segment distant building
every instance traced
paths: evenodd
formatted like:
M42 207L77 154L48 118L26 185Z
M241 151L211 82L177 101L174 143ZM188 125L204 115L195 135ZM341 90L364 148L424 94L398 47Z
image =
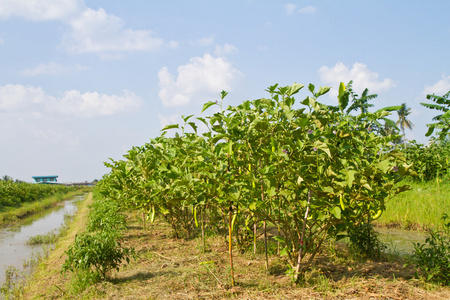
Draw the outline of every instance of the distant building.
M57 179L55 179L59 176L53 175L51 176L32 176L32 177L35 181L35 183L56 183L57 181Z

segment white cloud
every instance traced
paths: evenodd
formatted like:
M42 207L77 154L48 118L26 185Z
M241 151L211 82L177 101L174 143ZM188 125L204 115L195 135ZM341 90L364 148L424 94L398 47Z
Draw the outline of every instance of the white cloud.
M134 109L140 106L143 102L142 98L131 92L125 90L121 96L113 95L101 94L97 92L88 92L82 93L76 90L66 91L62 97L55 97L45 93L40 87L24 86L19 84L15 85L9 84L0 87L0 111L9 112L25 112L29 111L38 112L55 112L59 114L88 118L96 116L109 115L120 113L126 110Z
M84 70L88 69L87 67L79 65L72 66L66 67L54 62L51 62L47 64L39 64L36 66L32 68L23 70L21 74L26 76L47 75L60 75L66 73L67 73L73 70Z
M431 86L426 85L423 92L424 95L431 94L435 94L441 96L445 94L449 91L450 91L450 76L448 76L442 75L442 76L441 80L440 80Z
M381 81L379 78L379 74L368 69L366 65L362 63L355 63L351 69L339 61L335 66L331 67L323 66L318 71L321 81L325 84L333 87L337 87L341 81L346 84L351 80L353 80L353 88L356 93L361 93L367 87L371 93L388 90L396 85L392 80L387 78ZM333 89L329 96L337 96L337 90Z
M76 90L73 90L65 92L62 98L57 99L49 108L66 115L88 118L96 116L111 115L119 113L126 110L138 108L142 104L143 100L135 94L129 91L125 90L123 96L102 94L95 92L88 92L82 93Z
M287 15L293 15L298 13L303 14L314 14L317 10L317 8L313 6L307 6L300 9L297 9L297 7L295 4L289 3L287 5L286 3L284 7Z
M68 52L76 54L91 53L97 53L103 58L119 58L121 52L140 51L151 51L159 48L165 44L162 39L152 36L151 30L133 30L125 28L123 20L116 16L109 14L102 8L95 10L87 7L82 0L0 0L0 17L7 18L14 16L21 17L27 20L34 21L46 21L57 20L69 25L70 29L63 37L63 45ZM171 48L175 48L179 45L175 40L167 44Z
M238 77L241 77L241 72L234 68L231 64L222 58L216 58L207 53L202 57L195 57L190 59L189 63L178 67L177 71L179 76L175 77L165 66L158 72L160 89L159 96L164 106L182 106L190 103L193 98L209 97L218 93L222 90L231 91ZM198 101L206 100L203 98Z
M0 0L0 17L8 18L15 16L21 17L28 20L35 21L64 20L79 12L84 6L84 2L81 0Z
M296 5L295 5L291 3L287 3L289 4L285 4L285 11L287 15L291 15L294 14L294 13L296 9Z
M317 8L313 6L307 6L302 8L297 12L304 14L314 14L317 10Z
M238 52L238 50L235 46L228 44L226 44L222 46L216 44L214 54L217 56L224 56L236 53Z
M128 51L145 51L154 50L161 47L164 43L162 39L151 36L152 32L148 30L135 30L125 29L123 20L113 15L107 14L104 9L100 8L96 10L88 8L77 18L69 22L73 30L65 36L64 44L69 52L77 54L88 53L100 53L104 58L117 57L119 52Z
M26 108L33 104L42 103L49 99L49 96L39 87L26 86L18 84L14 85L12 84L8 84L0 87L0 111L14 111L19 109Z

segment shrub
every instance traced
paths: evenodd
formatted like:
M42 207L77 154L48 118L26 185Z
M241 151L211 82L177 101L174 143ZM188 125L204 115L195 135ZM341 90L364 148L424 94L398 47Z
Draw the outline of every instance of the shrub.
M84 233L76 236L74 244L65 252L68 256L63 266L63 272L80 270L89 272L93 270L94 272L98 274L105 280L110 270L115 269L119 270L119 266L124 260L129 264L129 255L134 256L134 251L135 250L123 247L119 241L121 236L117 233L112 231L103 231L92 234Z
M445 224L445 231L440 231L430 230L430 236L426 238L425 243L423 244L418 243L414 245L414 253L412 257L412 261L425 276L425 280L440 283L446 285L450 285L450 221L447 222L448 217L445 213L442 218ZM416 271L416 275L418 278L418 274Z
M370 223L362 223L352 227L347 230L349 236L350 244L351 249L357 254L363 257L368 258L382 258L383 252L387 248L378 238L379 233L375 231Z
M86 232L76 235L74 242L65 253L67 257L61 271L65 273L68 271L75 273L75 278L80 278L81 274L89 274L89 278L97 278L106 279L110 271L114 269L119 270L120 264L124 261L129 262L131 257L135 257L135 252L133 248L127 248L123 246L121 242L123 239L122 231L126 228L126 222L125 217L116 203L104 198L97 200L92 204L87 225Z

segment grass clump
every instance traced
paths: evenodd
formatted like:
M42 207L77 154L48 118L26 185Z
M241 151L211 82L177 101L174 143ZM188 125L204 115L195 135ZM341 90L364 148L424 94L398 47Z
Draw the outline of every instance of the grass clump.
M54 232L50 232L48 233L43 235L39 235L33 236L28 239L26 243L28 245L34 245L47 244L51 244L55 243L59 235L60 234L58 234Z

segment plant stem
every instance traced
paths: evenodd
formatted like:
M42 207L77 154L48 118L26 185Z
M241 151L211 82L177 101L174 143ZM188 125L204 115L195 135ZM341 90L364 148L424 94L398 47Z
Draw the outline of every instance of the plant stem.
M268 258L267 239L266 221L266 220L263 221L264 233L264 239L265 255L265 264L266 272L268 272L269 268Z
M295 282L298 282L299 278L300 269L302 257L302 251L304 247L304 239L306 227L306 224L309 211L309 207L311 202L311 189L309 189L308 192L308 205L306 208L305 216L304 217L302 230L300 244L299 252L298 257L296 270L295 277Z
M235 285L234 276L233 263L232 244L232 215L233 211L231 203L230 202L229 211L229 253L230 266L231 278L231 285L233 286Z
M254 254L256 254L257 244L257 223L258 222L254 221L253 228L253 250Z

